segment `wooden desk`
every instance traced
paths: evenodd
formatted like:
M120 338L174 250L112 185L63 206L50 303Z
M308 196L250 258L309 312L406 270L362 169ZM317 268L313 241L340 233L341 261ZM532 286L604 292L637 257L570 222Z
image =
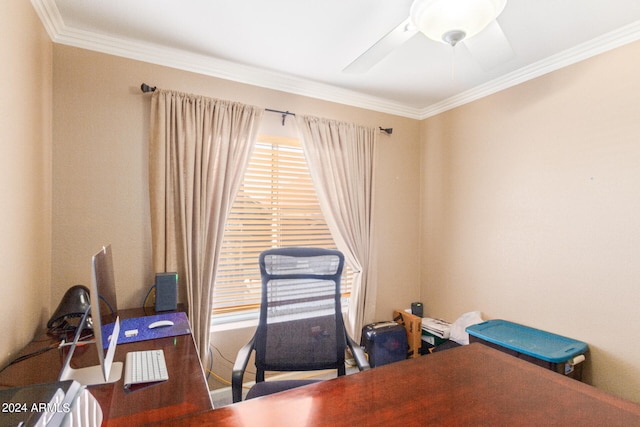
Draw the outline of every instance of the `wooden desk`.
M163 425L198 426L386 426L401 425L405 426L444 425L467 426L485 425L498 426L524 425L597 426L623 426L640 425L640 406L607 394L587 385L477 343L443 352L382 366L366 371L273 395L247 401L215 410L165 422Z
M179 336L117 345L114 361L125 361L126 353L138 350L146 350L154 348L163 349L170 380L132 391L125 391L123 377L115 383L88 387L93 396L98 400L102 409L104 418L103 426L131 426L152 423L188 414L212 409L209 392L192 335ZM0 387L5 388L56 381L63 364L66 351L55 349L9 367L0 374ZM94 345L76 348L71 365L76 368L98 364L98 357ZM45 335L31 342L20 354L28 354L49 344L59 342L55 338ZM120 319L143 316L145 314L142 309L119 310Z

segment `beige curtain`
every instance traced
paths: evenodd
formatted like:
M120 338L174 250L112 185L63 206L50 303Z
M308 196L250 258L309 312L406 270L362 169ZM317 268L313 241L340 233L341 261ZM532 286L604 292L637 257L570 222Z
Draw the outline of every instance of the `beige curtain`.
M152 96L150 125L149 170L153 255L153 264L156 271L178 271L181 297L186 298L191 325L202 363L208 359L212 290L227 215L240 184L252 151L263 110L252 106L176 92L157 89Z
M375 159L375 144L378 133L376 129L325 119L298 115L296 118L309 168L318 196L322 210L338 249L344 253L347 261L354 269L354 283L347 316L350 332L355 339L359 340L362 326L372 321L374 315L376 291L376 282L374 266L373 217L373 167Z

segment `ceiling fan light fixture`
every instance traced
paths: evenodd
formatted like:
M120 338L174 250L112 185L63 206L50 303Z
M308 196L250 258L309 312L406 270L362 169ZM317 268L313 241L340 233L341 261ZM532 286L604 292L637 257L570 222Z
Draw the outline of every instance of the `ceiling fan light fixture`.
M466 34L464 31L456 30L452 30L443 34L442 39L444 42L452 46L454 46L459 42L466 38Z
M411 20L418 30L433 40L449 44L453 46L463 39L472 37L479 33L498 17L506 5L507 0L415 0L410 9Z

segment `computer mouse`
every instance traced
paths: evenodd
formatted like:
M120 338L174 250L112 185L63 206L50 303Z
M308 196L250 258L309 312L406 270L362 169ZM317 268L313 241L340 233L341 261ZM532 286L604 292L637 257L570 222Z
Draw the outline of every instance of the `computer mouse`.
M169 320L161 320L151 323L148 327L149 329L153 329L155 328L162 327L173 326L174 324L175 323Z

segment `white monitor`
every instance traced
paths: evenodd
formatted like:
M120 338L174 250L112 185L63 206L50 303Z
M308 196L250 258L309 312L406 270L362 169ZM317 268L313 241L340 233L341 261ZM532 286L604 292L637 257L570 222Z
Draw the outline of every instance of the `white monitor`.
M103 248L92 257L92 268L90 294L91 303L90 310L95 340L99 361L99 365L75 369L71 367L71 360L81 332L88 320L87 312L78 326L74 341L70 349L59 377L59 381L70 380L75 380L84 385L90 385L116 382L121 378L123 369L123 362L113 362L120 327L118 318L116 318L114 328L106 355L104 353L102 330L102 320L100 306L101 298L112 309L113 313L117 312L117 306L111 249L110 245Z
M114 315L118 310L112 252L111 245L106 245L92 257L92 279L96 283L100 300L106 307L108 313L101 310L102 317L108 314ZM100 308L104 307L101 304Z

